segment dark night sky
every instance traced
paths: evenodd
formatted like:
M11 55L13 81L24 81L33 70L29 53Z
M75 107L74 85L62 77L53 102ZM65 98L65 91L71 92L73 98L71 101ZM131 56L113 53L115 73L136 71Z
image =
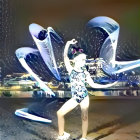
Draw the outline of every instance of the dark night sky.
M117 21L120 25L120 34L118 48L118 60L127 59L124 57L130 55L128 59L134 59L139 58L140 50L140 1L138 0L68 0L24 0L3 0L0 4L1 17L0 30L0 61L0 65L2 65L4 75L9 73L16 72L22 72L24 71L17 60L14 53L17 48L24 47L35 47L33 40L30 35L28 29L29 24L33 23L37 23L46 28L49 26L53 27L58 33L63 36L64 41L80 36L81 31L83 30L86 23L91 19L97 16L107 16L112 18ZM126 48L130 48L126 53L121 50L126 50ZM60 52L63 52L63 47L62 49ZM88 48L92 50L94 48Z

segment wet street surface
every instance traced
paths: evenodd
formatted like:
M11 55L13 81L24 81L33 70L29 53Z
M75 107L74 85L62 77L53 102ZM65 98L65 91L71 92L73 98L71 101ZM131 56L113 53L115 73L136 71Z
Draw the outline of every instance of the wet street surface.
M56 112L62 105L67 99L55 98L57 99L44 99L22 98L0 98L0 140L56 140L58 133ZM130 97L99 97L101 98L90 96L89 120L89 126L87 139L90 140L140 140L140 98L138 97L134 98ZM78 105L72 112L68 113L65 117L65 121L66 125L65 128L66 132L71 134L70 140L75 139L77 140L81 138L81 118L80 114L81 114L80 108ZM45 124L23 119L14 115L16 109L24 108L29 107L29 112L43 117L52 119L52 124Z

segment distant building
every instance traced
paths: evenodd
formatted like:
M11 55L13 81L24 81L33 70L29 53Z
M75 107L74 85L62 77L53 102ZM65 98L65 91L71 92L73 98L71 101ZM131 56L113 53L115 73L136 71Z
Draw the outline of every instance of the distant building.
M36 82L36 81L32 79L30 74L24 73L14 73L11 75L6 75L6 77L4 79L4 86L33 86Z

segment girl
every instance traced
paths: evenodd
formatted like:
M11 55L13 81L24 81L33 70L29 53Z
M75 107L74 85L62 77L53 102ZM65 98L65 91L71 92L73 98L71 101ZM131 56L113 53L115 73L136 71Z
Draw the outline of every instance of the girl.
M71 44L75 44L78 42L74 39L70 40L72 41L67 41L64 51L64 61L65 65L70 77L71 86L72 98L67 101L57 112L58 121L58 125L59 133L58 140L67 140L70 136L70 134L65 132L64 129L64 115L71 111L73 109L78 105L80 105L81 109L82 127L82 138L79 140L86 140L86 138L88 127L88 117L89 99L88 92L85 85L87 82L91 87L96 88L106 88L114 85L116 82L112 84L102 85L98 84L93 82L92 78L91 78L89 73L86 69L85 71L86 56L83 52L82 54L82 49L74 49L72 52L72 53L74 57L74 67L71 66L70 61L67 54L68 54L68 50Z

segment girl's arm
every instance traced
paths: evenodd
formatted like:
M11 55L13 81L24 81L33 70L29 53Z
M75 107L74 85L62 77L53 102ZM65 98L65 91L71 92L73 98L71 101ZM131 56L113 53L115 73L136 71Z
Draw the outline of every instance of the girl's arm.
M112 86L116 84L118 82L116 82L109 84L103 85L95 83L93 81L91 77L89 72L86 71L85 73L86 75L86 79L88 84L93 88L107 88Z
M70 40L72 41L67 41L66 46L65 44L64 55L64 61L66 68L69 73L70 74L73 68L70 63L70 61L67 54L68 54L68 50L71 44L75 44L78 42L74 39Z

